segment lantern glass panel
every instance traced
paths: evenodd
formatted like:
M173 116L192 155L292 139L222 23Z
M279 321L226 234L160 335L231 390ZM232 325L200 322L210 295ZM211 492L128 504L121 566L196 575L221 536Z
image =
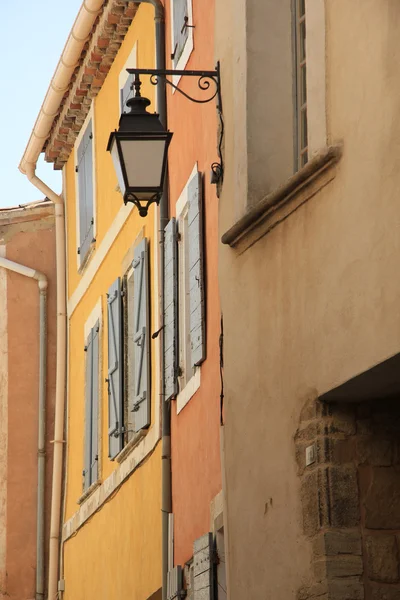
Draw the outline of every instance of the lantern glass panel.
M117 176L119 187L123 196L125 193L126 189L122 171L118 149L118 145L116 139L114 138L110 151L114 166Z
M121 148L127 176L127 180L129 188L159 188L161 185L161 180L163 172L164 159L166 140L162 139L148 140L139 139L137 140L121 140Z

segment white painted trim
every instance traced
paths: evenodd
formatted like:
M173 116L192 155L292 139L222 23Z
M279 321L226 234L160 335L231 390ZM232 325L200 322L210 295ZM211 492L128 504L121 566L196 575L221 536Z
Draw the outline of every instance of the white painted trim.
M193 375L182 390L178 394L176 399L177 403L177 414L179 414L200 387L200 377L201 367L195 367L195 371ZM180 227L180 219L185 213L189 200L188 191L189 185L192 180L198 173L198 166L196 162L188 179L182 191L176 204L176 217L178 225L178 232ZM179 267L179 277L183 278ZM181 350L179 358L181 362ZM187 240L183 240L185 244Z
M182 391L179 392L176 399L177 401L177 414L179 414L188 403L189 401L200 387L201 379L200 375L201 371L201 367L195 367L195 373L186 384Z
M97 228L97 218L96 183L96 126L94 116L94 111L95 99L93 99L90 109L83 125L76 139L74 146L74 161L75 183L76 235L77 244L79 245L80 241L80 225L79 202L79 190L78 173L76 172L77 162L77 150L88 125L91 119L92 121L92 132L93 136L92 151L92 167L93 189L93 217L94 221L93 228L93 237L96 238ZM77 253L77 267L78 271L83 268L87 263L88 259L92 252L90 250L88 257L83 262L81 255Z
M325 0L306 0L306 45L307 67L307 102L308 148L309 160L319 151L324 148L327 144L326 99L326 32L325 9Z
M7 298L7 271L4 269L0 269L0 483L1 481L0 490L0 590L5 590L7 574L6 569L7 535L7 499L8 477L8 321ZM5 245L0 245L0 256L5 258Z
M138 45L138 41L136 41L124 65L119 74L118 104L121 112L121 108L120 104L121 100L121 96L120 93L126 82L128 78L128 74L126 69L131 68L136 68L137 66Z
M134 207L131 202L126 205L122 204L115 218L93 256L78 285L68 301L67 306L67 313L70 318L81 300L87 291L89 286L117 237Z
M186 42L181 56L175 68L177 70L184 70L187 64L194 47L193 28L189 28L187 41ZM174 30L174 0L170 0L171 28L171 48L173 53L175 47ZM193 25L193 13L192 0L187 0L189 25ZM182 76L174 75L172 79L173 84L177 86ZM175 93L175 91L172 87L172 93ZM174 68L173 64L174 64L172 59L172 68Z
M84 328L84 338L83 342L85 344L91 330L98 320L101 330L102 325L102 300L103 299L99 298L94 308L85 323Z

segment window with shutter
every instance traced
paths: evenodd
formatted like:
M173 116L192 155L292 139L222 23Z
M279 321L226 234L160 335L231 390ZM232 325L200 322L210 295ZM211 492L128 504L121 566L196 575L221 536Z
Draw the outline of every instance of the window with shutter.
M172 42L172 58L174 68L181 70L185 68L188 59L193 49L193 29L192 22L193 18L192 11L192 0L171 0L171 4L172 24L171 28Z
M133 46L129 55L123 67L120 72L118 85L119 89L119 93L120 113L129 112L129 108L126 106L126 102L133 97L134 93L132 89L132 85L134 80L134 76L126 72L128 68L137 68L137 47L138 41Z
M166 401L175 396L177 392L178 362L177 357L178 333L177 329L178 325L178 317L177 313L178 307L177 286L178 282L177 269L177 248L176 221L173 217L165 228L164 247L164 253L165 257L164 268L164 375L165 397Z
M123 444L123 332L122 309L121 286L121 279L119 277L109 288L107 300L108 312L108 392L109 400L108 405L109 409L108 413L109 425L108 431L109 443L109 456L112 460L122 450Z
M80 264L82 264L87 256L94 238L94 222L93 199L93 135L92 120L90 120L83 134L77 150L77 164L76 164L78 195L79 219L79 244L78 253L80 257Z
M84 480L84 489L89 488L98 478L98 421L99 409L98 405L99 401L99 321L90 331L85 349L86 353L85 410L85 445L84 468L83 474Z
M129 112L129 108L126 104L127 101L134 96L134 92L132 88L134 77L132 74L129 74L127 79L124 85L120 91L120 109L121 113Z
M135 375L133 404L132 411L135 413L134 426L135 433L150 425L150 347L149 328L150 312L149 308L148 245L147 240L145 237L135 249L133 265L134 273L133 326L134 360Z
M204 258L203 253L203 220L202 177L195 167L176 205L177 216L178 248L178 321L179 346L177 375L179 391L177 397L177 411L180 412L200 386L200 371L199 367L206 357L205 320Z

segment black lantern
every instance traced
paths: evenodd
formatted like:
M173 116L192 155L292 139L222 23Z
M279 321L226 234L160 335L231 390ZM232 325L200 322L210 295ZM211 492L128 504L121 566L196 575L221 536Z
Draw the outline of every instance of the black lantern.
M133 202L137 207L141 217L147 216L148 208L152 202L158 203L162 193L167 161L167 153L172 134L164 129L157 113L149 113L146 109L150 104L150 100L140 96L140 89L141 83L137 74L134 81L135 96L127 101L130 112L122 115L119 122L119 129L111 133L108 143L107 149L111 154L116 172L120 189L124 199L124 203Z

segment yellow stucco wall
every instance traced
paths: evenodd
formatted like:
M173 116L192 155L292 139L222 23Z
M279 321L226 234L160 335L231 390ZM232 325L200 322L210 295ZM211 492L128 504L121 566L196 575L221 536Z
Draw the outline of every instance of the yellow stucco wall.
M119 75L137 42L137 66L154 67L154 12L152 6L143 4L139 9L101 89L92 106L92 116L94 124L96 246L87 266L79 274L77 260L75 147L64 169L64 191L67 212L68 298L75 297L73 308L69 308L69 328L67 446L67 480L64 522L68 521L79 509L77 501L82 494L82 475L84 455L84 391L85 381L84 338L85 324L100 300L102 311L100 337L100 382L107 378L107 290L116 278L124 274L125 257L140 235L149 239L151 322L152 332L157 321L157 283L154 259L157 249L157 227L153 208L146 219L140 218L135 208L129 215L93 276L88 277L91 267L102 247L123 204L122 195L116 190L117 180L110 154L106 151L107 141L111 131L118 127L119 113ZM160 507L161 457L158 443L153 453L148 456L103 506L64 544L64 576L66 583L65 600L118 597L144 600L161 586L161 514ZM104 481L120 465L108 459L108 396L106 383L102 383L100 390L100 419L101 441L99 459L100 482ZM151 431L158 425L155 420L158 403L156 386L159 376L159 367L152 341L151 352ZM142 94L154 99L154 88L147 82L143 82Z

